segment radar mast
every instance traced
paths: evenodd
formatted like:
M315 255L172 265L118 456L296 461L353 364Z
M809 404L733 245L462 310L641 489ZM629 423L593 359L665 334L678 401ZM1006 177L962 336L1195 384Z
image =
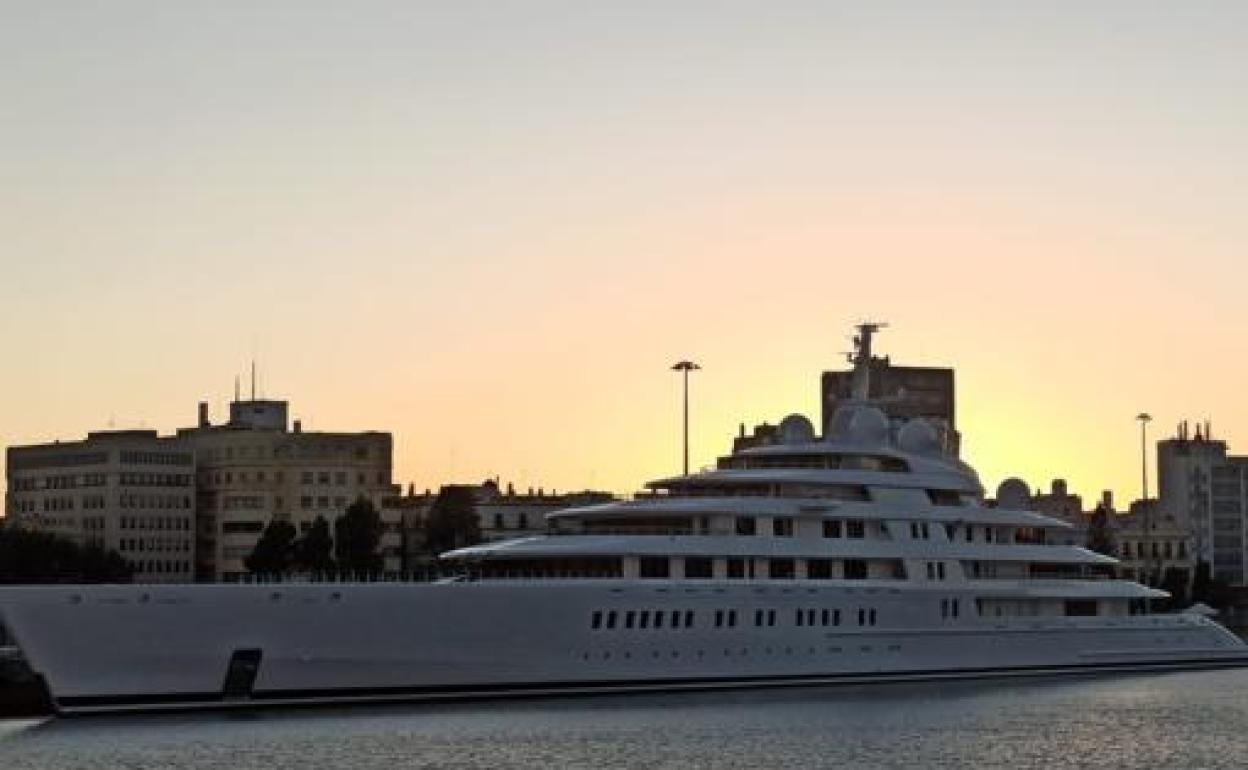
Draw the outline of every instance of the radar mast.
M863 402L869 401L870 385L870 369L872 358L872 347L873 335L882 329L887 328L887 323L865 322L856 326L858 333L853 337L854 351L850 359L854 365L851 387L851 400Z

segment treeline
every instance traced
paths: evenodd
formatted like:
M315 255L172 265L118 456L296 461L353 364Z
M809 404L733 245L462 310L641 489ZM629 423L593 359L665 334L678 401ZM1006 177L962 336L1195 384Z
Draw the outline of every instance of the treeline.
M350 505L343 514L332 522L319 515L302 535L289 521L271 520L244 563L251 575L273 578L296 574L324 577L346 575L359 577L378 575L384 570L384 559L380 548L384 526L379 512L369 499L361 498ZM404 532L404 555L413 557L418 564L404 564L405 569L416 567L429 568L440 553L480 542L480 536L475 497L471 488L447 486L441 491L428 512Z
M0 527L0 584L83 583L127 583L132 581L133 572L126 560L117 553L94 545L84 546L62 536L7 527Z

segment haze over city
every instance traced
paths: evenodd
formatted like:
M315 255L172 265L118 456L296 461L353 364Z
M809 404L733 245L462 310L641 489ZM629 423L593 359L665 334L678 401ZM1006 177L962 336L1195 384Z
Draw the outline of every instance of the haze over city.
M686 357L704 367L692 377L692 460L699 467L728 450L739 423L773 422L796 410L818 419L818 373L843 367L849 326L866 318L891 322L878 344L896 363L955 367L963 451L990 489L1009 474L1040 484L1060 475L1088 497L1107 487L1126 500L1139 495L1138 411L1152 412L1156 438L1181 419L1212 419L1216 435L1245 447L1243 258L1248 75L1244 4L1095 3L1071 22L1069 5L927 4L741 3L532 3L5 3L0 15L5 113L0 123L0 221L5 237L0 319L10 363L0 386L0 444L81 438L88 430L144 426L165 432L194 423L196 401L210 400L217 419L254 358L263 394L287 398L307 428L393 431L395 480L430 487L498 475L521 486L636 490L646 479L680 470L680 381L668 367Z

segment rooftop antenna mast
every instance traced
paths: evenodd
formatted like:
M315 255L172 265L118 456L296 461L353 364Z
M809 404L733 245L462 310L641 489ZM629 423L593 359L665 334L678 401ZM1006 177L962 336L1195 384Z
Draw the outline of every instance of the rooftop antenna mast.
M254 403L256 399L256 363L253 357L251 364L251 399Z
M851 390L851 398L856 401L865 401L869 399L870 385L870 367L872 359L872 347L873 335L882 329L888 327L886 323L865 322L856 326L858 333L853 337L854 351L850 358L854 366Z

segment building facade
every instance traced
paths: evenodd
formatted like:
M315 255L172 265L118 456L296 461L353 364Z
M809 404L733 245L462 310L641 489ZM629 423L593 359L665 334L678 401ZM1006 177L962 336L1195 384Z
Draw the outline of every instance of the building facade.
M299 420L289 425L287 401L253 400L231 402L228 422L217 426L210 423L206 405L201 404L198 426L178 431L178 437L194 450L197 461L196 507L197 511L197 578L206 581L238 581L248 574L244 561L271 520L289 521L300 534L306 533L319 515L331 524L358 498L370 500L383 514L382 554L387 572L401 570L400 520L388 515L383 502L399 491L392 483L392 436L383 432L337 433L303 431Z
M91 432L85 440L8 448L6 455L7 487L5 510L7 520L15 526L57 534L83 545L94 545L119 553L132 566L136 582L185 582L193 579L195 558L195 492L196 462L193 448L183 439L159 436L154 430Z

